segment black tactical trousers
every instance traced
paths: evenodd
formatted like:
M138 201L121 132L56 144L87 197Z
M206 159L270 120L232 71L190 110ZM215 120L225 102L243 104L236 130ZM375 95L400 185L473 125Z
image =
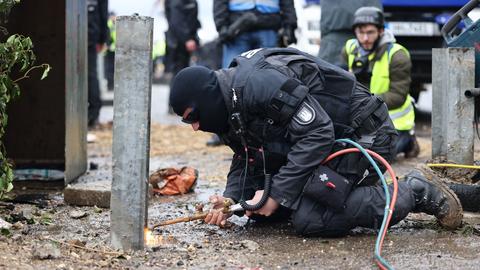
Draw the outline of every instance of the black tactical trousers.
M376 229L380 228L383 219L385 206L385 196L383 186L380 185L378 175L369 162L362 153L355 153L342 156L327 165L354 184L351 192L346 198L344 210L334 210L316 201L313 197L303 196L296 211L292 215L295 229L297 233L307 236L322 236L326 237L341 236L347 234L349 230L358 226ZM391 121L386 121L371 138L369 143L365 143L365 138L359 138L357 142L363 146L375 152L388 161L393 160L397 135ZM399 186L398 196L393 217L390 224L396 224L406 216L414 207L415 203L411 189L406 183L402 182ZM382 173L386 170L385 166L377 162ZM347 145L343 148L354 147L351 145ZM390 187L391 192L394 187Z
M335 211L330 208L328 208L307 196L303 196L297 209L292 215L292 222L297 233L304 236L338 237L346 235L352 229L359 226L367 228L380 229L383 220L385 205L385 194L382 186L368 186L366 187L358 187L353 190L347 200L343 211ZM390 225L394 225L406 217L415 207L415 201L413 193L407 182L399 182L398 195ZM390 194L393 192L393 186L389 186Z
M107 50L107 51L104 57L104 69L105 77L107 80L107 87L109 91L112 91L114 87L114 80L115 60L115 52L113 51Z
M189 66L190 58L190 54L186 49L184 45L185 44L180 44L176 47L173 47L167 46L166 51L166 57L168 60L168 65L167 70L171 72L174 76L175 75L181 70Z
M90 45L92 46L88 46L88 126L90 127L94 125L98 120L100 111L102 104L100 93L99 82L97 72L97 53L95 45Z

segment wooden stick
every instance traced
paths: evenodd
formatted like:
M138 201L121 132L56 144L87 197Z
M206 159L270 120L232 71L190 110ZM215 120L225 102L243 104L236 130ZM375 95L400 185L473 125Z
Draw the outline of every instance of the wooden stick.
M4 207L9 208L13 206L13 204L11 203L4 202L0 201L0 207Z
M155 229L157 227L163 226L170 225L183 222L188 222L196 220L203 219L207 216L208 212L201 212L191 216L187 216L165 221L155 224L151 227L151 230Z
M89 248L82 246L61 241L50 239L46 239L53 242L71 247L72 247L85 250L88 251L106 254L107 255L119 256L124 254L125 253L115 252L111 252L99 250L97 249Z
M151 227L148 229L152 230L156 228L157 227L169 225L184 222L188 222L201 219L205 219L209 212L202 211L203 209L203 204L193 216L188 216L174 219L165 221L155 224ZM223 208L222 212L226 214L231 212L230 207L234 204L233 200L229 199L225 199L223 203Z

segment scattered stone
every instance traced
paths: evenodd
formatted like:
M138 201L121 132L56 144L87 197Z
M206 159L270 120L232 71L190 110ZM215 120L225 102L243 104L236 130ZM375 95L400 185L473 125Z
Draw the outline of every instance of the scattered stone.
M34 207L29 205L26 205L24 209L22 210L22 214L24 218L28 220L28 219L32 219L34 215L35 212L37 212L37 209L34 209Z
M0 229L4 229L9 230L11 227L12 229L12 224L11 224L8 222L7 222L1 218L0 219Z
M70 240L69 239L68 244L76 246L85 247L86 243L85 241L81 241L77 239L72 239L74 240Z
M79 256L76 252L71 251L73 252L70 252L70 256L71 256L75 258L80 258L80 254Z
M87 133L87 143L95 143L97 140L97 136L95 134L91 133Z
M30 227L28 226L24 226L21 231L22 234L24 235L28 235L30 232Z
M89 170L97 170L99 166L98 163L92 162L90 162L89 165Z
M189 245L187 249L188 252L192 252L196 251L196 249L193 245Z
M146 247L149 249L153 252L157 252L163 249L165 247L161 246L154 246L150 247Z
M14 234L11 238L13 241L17 241L22 239L22 235L20 234Z
M20 230L24 228L25 225L24 224L20 222L15 222L17 223L12 224L12 228L16 230Z
M103 211L103 210L95 205L94 204L93 211L96 213L102 213Z
M108 267L110 263L109 261L100 260L99 262L98 260L98 265L104 268Z
M131 256L126 254L119 254L121 255L117 256L118 259L122 259L129 260L131 259Z
M248 249L248 250L253 251L257 250L259 248L259 244L254 241L250 240L244 240L240 242L241 246Z
M43 245L36 245L32 251L32 255L33 259L47 260L48 259L55 259L60 258L61 254L61 252L59 248L54 245L50 243Z
M69 214L70 217L74 219L79 219L87 216L87 213L83 211L79 210L72 210Z
M195 211L198 212L203 212L204 210L204 204L200 203L196 203L198 204L195 204Z

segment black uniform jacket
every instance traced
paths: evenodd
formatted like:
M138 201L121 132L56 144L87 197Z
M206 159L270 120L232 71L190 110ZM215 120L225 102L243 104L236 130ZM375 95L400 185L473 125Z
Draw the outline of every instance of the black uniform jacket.
M365 87L357 87L355 78L350 74L328 63L291 48L281 49L275 48L254 50L245 53L234 59L229 69L216 71L229 113L241 112L247 131L245 136L248 142L250 160L246 160L246 153L232 127L228 134L221 135L235 153L228 178L224 195L237 201L242 197L247 200L251 198L256 190L263 188L263 166L262 153L256 150L263 145L266 161L266 170L273 175L271 197L287 208L295 209L305 184L315 167L331 153L336 138L353 138L360 133L368 133L382 124L385 119L372 119L378 122L366 127L357 125L359 115L368 108L378 103ZM249 162L249 169L245 170L245 162ZM242 187L245 179L245 188Z
M107 23L108 17L108 0L87 0L88 22L88 45L93 46L97 44L101 44L106 43L109 35L109 32Z
M166 33L167 37L167 41L170 47L184 46L185 42L192 39L198 42L197 30L201 27L200 23L197 18L198 14L198 6L196 0L165 0L165 11L168 24L168 29Z

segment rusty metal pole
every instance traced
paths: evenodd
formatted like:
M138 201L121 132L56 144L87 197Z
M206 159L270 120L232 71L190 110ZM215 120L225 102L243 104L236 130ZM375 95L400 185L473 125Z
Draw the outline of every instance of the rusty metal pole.
M474 144L474 99L466 96L464 91L474 89L475 77L475 57L473 48L444 48L440 49L433 49L432 68L432 157L444 157L451 161L461 164L473 164Z
M150 122L151 92L152 84L152 51L153 19L149 17L133 16L119 16L116 21L117 35L115 61L114 110L113 139L113 175L111 195L111 240L112 246L125 250L138 249L144 249L144 229L147 223L148 189Z

